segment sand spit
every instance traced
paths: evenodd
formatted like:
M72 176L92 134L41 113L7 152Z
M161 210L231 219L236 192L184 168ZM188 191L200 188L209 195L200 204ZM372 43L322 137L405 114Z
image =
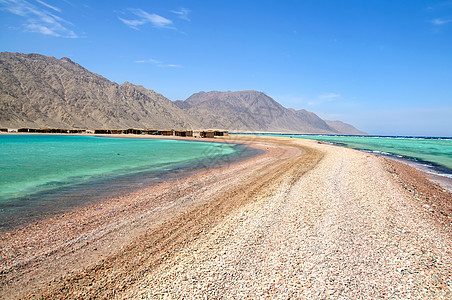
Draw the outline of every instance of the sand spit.
M253 146L267 150L266 154L232 166L206 171L191 177L167 183L130 195L48 219L4 235L0 239L0 294L2 298L35 298L55 299L78 298L147 298L151 299L182 298L192 299L205 298L311 298L452 298L452 194L428 180L424 174L408 166L363 152L299 139L243 137L233 136L234 139L252 140Z

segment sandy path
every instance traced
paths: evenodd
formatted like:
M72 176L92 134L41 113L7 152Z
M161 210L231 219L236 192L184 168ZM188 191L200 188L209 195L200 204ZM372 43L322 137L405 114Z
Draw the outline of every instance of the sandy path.
M450 218L448 228L442 225L430 215L428 210L410 197L381 166L384 161L373 156L347 149L322 145L325 156L315 168L294 182L286 181L274 195L242 207L229 216L225 221L210 230L203 239L182 250L180 254L148 275L133 289L127 292L127 297L178 298L234 298L309 298L313 299L328 298L433 298L442 299L452 296L452 248Z
M104 254L101 261L89 260L75 268L68 267L58 274L68 274L64 277L52 276L55 280L48 283L43 279L35 281L28 267L11 267L6 274L13 283L4 284L11 297L21 295L14 289L27 282L18 277L23 276L36 285L27 291L38 297L49 298L189 298L312 298L446 298L452 296L452 272L451 195L426 181L425 176L418 175L417 190L412 185L411 169L368 154L348 149L295 139L278 139L279 146L274 144L271 139L257 139L260 147L269 149L268 155L210 174L202 174L180 182L172 195L174 204L157 206L161 212L155 215L155 210L144 210L142 215L128 211L125 225L114 227L118 230L104 235L106 244L113 240L124 247ZM34 266L52 268L56 266L42 261ZM126 233L133 232L124 240L118 240L118 232ZM445 200L436 206L432 198ZM88 248L84 254L94 253ZM141 193L136 199L146 198ZM76 253L84 253L79 247ZM76 270L69 274L63 271Z

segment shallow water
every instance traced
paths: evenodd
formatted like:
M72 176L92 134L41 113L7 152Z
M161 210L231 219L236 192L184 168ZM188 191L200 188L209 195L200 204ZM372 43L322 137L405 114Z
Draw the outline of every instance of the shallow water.
M156 182L164 181L194 170L230 163L240 157L255 154L252 149L234 144L173 140L112 138L104 137L44 135L0 135L0 227L14 222L15 218L25 218L63 210L79 205L135 191Z
M393 156L397 158L409 160L416 163L425 165L431 171L439 175L452 178L452 138L426 137L393 137L371 136L352 136L324 135L278 134L280 135L271 134L271 136L280 136L297 138L310 139L337 144L355 149L363 150L382 155Z
M394 155L403 158L415 160L432 164L432 166L443 167L442 171L448 173L448 170L452 170L452 139L442 138L419 138L397 137L380 137L336 136L298 136L301 138L310 138L322 141L345 144L346 146L351 148L370 151L379 154Z

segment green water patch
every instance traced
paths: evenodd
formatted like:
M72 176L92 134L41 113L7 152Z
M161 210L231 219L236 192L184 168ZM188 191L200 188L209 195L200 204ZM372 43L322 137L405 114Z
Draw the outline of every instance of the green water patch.
M309 139L332 143L355 149L369 151L377 154L393 156L404 159L411 160L415 162L428 164L441 174L450 177L452 173L452 138L424 137L392 137L370 136L352 136L330 135L272 134L264 134L268 136L276 136Z
M38 207L67 207L61 204L71 202L72 207L90 199L96 198L99 194L113 196L138 189L154 182L165 180L176 174L232 163L241 157L251 156L255 154L252 149L236 144L173 140L114 138L82 136L34 135L0 135L0 213L5 214L19 212L24 206L40 213L46 210Z
M304 138L308 138L326 142L339 143L343 144L351 148L371 151L378 154L384 154L415 159L421 162L429 162L435 165L444 167L448 169L452 170L452 139L430 138L417 138L395 137L368 137L346 136L294 136L292 137Z

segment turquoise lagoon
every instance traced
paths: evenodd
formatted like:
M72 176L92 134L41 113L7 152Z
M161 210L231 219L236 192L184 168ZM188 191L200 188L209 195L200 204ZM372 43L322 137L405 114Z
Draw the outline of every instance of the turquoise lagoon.
M187 172L229 163L235 161L240 157L256 155L253 149L234 144L173 140L118 138L83 136L33 135L0 135L0 228L2 224L2 217L11 219L17 213L22 216L24 211L34 215L54 210L63 210L77 205L109 196L115 196L137 190L153 183L181 176Z

